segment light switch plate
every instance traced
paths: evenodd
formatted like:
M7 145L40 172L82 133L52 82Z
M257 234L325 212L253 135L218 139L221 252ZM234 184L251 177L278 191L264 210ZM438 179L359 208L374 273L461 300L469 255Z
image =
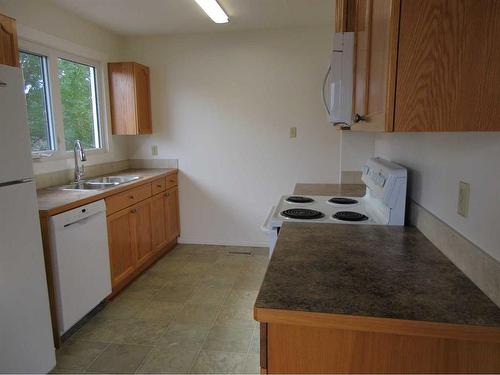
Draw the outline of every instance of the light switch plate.
M290 130L290 138L296 138L297 136L297 128L295 127L291 127Z
M158 147L157 145L153 145L151 149L152 155L153 156L157 156L158 154Z
M469 207L470 191L470 184L466 183L467 182L460 181L459 184L459 188L458 201L457 210L458 214L464 217L468 216Z

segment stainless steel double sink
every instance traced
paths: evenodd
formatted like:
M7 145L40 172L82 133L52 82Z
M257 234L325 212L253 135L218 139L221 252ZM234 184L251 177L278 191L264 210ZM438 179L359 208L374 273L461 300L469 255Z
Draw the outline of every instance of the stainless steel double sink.
M141 178L140 176L125 175L123 176L107 176L86 180L81 181L66 185L57 187L54 189L60 190L83 191L101 190L113 187L122 184L137 180Z

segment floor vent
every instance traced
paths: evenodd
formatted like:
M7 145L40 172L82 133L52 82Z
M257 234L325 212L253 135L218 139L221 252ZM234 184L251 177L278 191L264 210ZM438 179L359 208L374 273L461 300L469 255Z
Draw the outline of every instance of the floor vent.
M241 255L250 256L253 254L250 252L242 252L234 251L230 251L226 254L235 255Z

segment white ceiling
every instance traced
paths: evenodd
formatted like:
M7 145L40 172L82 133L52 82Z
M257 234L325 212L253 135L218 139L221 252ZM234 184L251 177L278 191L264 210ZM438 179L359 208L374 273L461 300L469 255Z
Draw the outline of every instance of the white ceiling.
M55 4L80 17L118 34L125 35L147 35L198 32L224 31L326 25L332 23L332 8L333 0L218 0L231 19L229 24L214 24L199 7L194 0L50 0Z

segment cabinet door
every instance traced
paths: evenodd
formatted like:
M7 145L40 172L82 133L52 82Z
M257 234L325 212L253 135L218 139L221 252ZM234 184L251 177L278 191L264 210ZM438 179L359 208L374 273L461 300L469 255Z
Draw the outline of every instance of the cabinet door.
M152 241L153 251L160 251L167 242L166 210L166 206L164 203L166 193L161 193L152 197L151 208L152 237Z
M152 132L151 105L150 90L150 85L149 68L146 66L138 64L134 64L135 87L136 101L136 113L138 129L138 134L151 134Z
M16 26L15 20L9 17L0 14L0 64L18 67L20 65L19 60L19 56Z
M496 0L401 0L400 28L397 74L395 120L394 131L485 131L500 130L500 51L500 1Z
M133 217L129 209L125 209L109 216L107 218L111 276L112 282L112 286L114 287L133 273L136 265L136 256L134 243L133 222Z
M152 238L151 213L151 199L148 199L138 204L131 207L131 211L133 219L133 223L135 236L135 242L138 266L140 265L148 260L153 255Z
M386 116L389 93L389 81L390 43L391 9L393 0L357 0L356 6L354 68L354 83L353 106L354 121L351 130L368 131L383 131L392 129L392 125L385 125L393 119Z
M174 187L166 192L164 201L166 218L167 238L168 242L172 241L180 235L180 228L179 205L178 188Z
M335 32L350 32L354 31L355 25L356 0L336 0L335 9L336 18L335 21Z

